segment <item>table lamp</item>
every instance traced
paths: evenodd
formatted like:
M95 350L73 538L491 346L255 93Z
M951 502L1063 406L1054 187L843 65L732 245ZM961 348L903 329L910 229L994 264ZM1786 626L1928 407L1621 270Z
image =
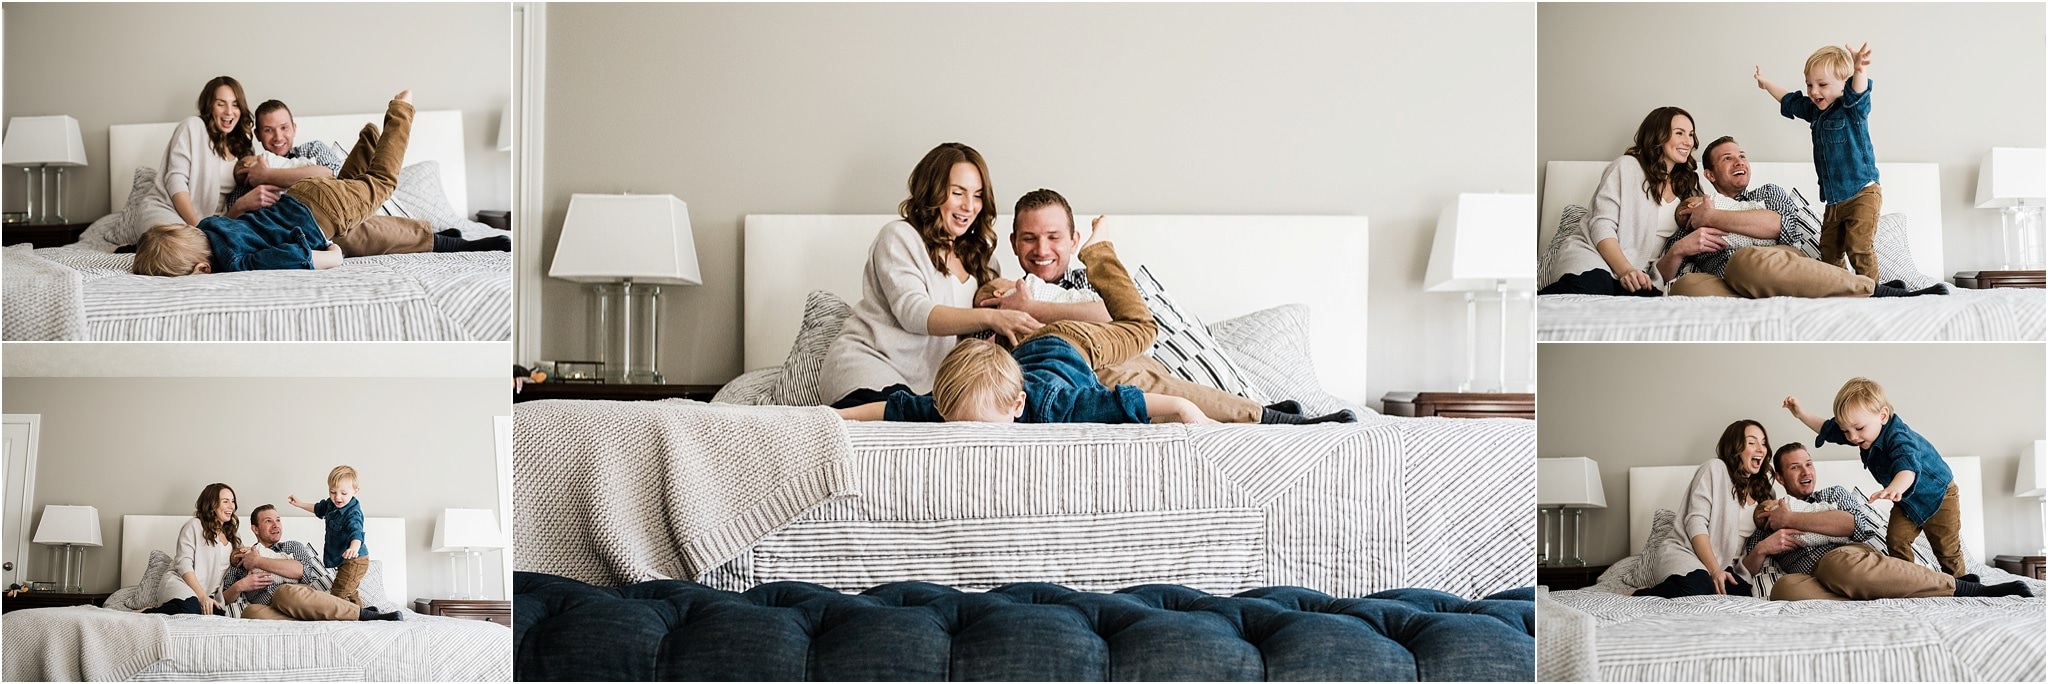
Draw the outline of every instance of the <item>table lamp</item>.
M1462 193L1446 205L1439 218L1425 278L1425 290L1433 292L1463 292L1466 305L1466 370L1459 391L1470 391L1477 385L1476 370L1477 342L1477 308L1480 292L1493 292L1501 305L1499 316L1499 364L1492 392L1506 392L1506 364L1508 344L1506 304L1509 290L1526 295L1535 289L1536 261L1528 256L1535 252L1537 207L1534 194L1490 194ZM1530 344L1530 373L1534 373L1534 344Z
M1550 566L1584 566L1583 549L1583 510L1591 508L1606 508L1604 486L1601 480L1597 462L1583 457L1538 459L1538 488L1540 553L1539 564ZM1557 548L1553 549L1548 523L1551 511L1557 511L1558 523ZM1571 534L1566 535L1565 514L1568 510Z
M603 362L603 380L615 383L664 383L655 358L659 350L660 285L698 285L701 281L686 204L672 195L574 194L548 276L586 284L589 295L590 350Z
M2044 264L2044 198L2048 198L2048 148L1992 148L1981 160L1976 196L1977 208L2001 208L2002 237L2004 268L2024 270L2042 269Z
M82 167L87 165L79 123L69 115L16 117L10 119L4 138L0 143L0 164L23 167L25 180L25 194L28 199L27 212L31 223L65 223L63 187L65 167ZM55 202L51 198L51 169L55 169Z
M454 598L463 599L482 598L482 565L479 553L484 550L504 548L501 532L491 509L453 509L441 509L437 515L432 542L433 552L451 553L451 574L454 579Z
M83 561L84 547L102 547L99 514L94 506L46 505L32 541L38 544L56 546L59 561L60 591L68 593L81 593L83 589Z
M2042 527L2040 532L2042 536L2039 555L2048 555L2048 467L2048 441L2036 440L2032 445L2030 451L2022 454L2013 494L2018 497L2030 497L2039 499Z

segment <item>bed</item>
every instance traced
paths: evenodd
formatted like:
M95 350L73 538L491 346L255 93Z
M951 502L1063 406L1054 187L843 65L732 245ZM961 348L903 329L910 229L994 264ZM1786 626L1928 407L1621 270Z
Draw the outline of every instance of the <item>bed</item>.
M150 278L130 274L131 256L107 253L127 236L121 234L122 214L137 183L153 177L175 123L116 125L109 128L110 214L96 221L74 245L45 249L14 246L4 252L5 340L359 341L506 340L511 332L511 284L509 252L390 255L347 259L343 267L327 271L265 271L211 275L201 278ZM426 111L416 117L399 186L384 212L430 220L437 231L456 230L469 239L509 233L468 220L463 132L460 111ZM298 117L297 142L328 141L347 149L364 123L381 122L381 113Z
M243 680L264 681L508 681L511 677L510 629L493 623L425 615L407 610L398 622L305 622L245 620L187 615L163 616L131 613L153 551L169 550L188 516L127 515L123 516L120 555L123 590L109 597L106 608L82 607L21 610L4 615L7 680L119 679L137 681ZM406 567L403 518L368 518L367 533L379 540L375 557L378 566ZM408 593L404 572L374 572L365 582L366 598L387 603L386 610L405 610ZM323 527L316 518L286 515L284 537L319 546Z
M2041 681L2048 671L2041 634L2048 631L2048 583L2012 575L1983 564L1982 477L1975 457L1947 457L1960 489L1965 550L1970 568L1987 583L2025 581L2036 597L1944 598L1777 602L1749 597L1704 596L1670 599L1627 597L1628 590L1655 581L1635 576L1641 555L1619 560L1589 589L1538 592L1538 679L1554 681ZM1656 509L1675 509L1697 466L1631 468L1628 511L1631 548L1643 547ZM1876 482L1853 460L1816 461L1818 483L1876 491ZM1876 505L1882 515L1890 502Z
M1853 341L1876 340L1919 341L2048 340L2048 295L2037 289L1970 290L1950 286L1948 296L1866 299L1806 299L1783 297L1758 300L1700 297L1625 298L1584 295L1544 295L1538 297L1538 339L1544 341ZM1884 185L1884 213L1905 216L1912 263L1930 282L1945 279L1951 272L1944 259L1939 167L1935 163L1879 163ZM1586 206L1608 162L1553 161L1546 163L1539 245L1547 245L1558 228L1566 205ZM1817 182L1810 163L1753 162L1751 188L1771 183L1799 191L1819 216Z
M1183 306L1196 312L1263 390L1294 397L1316 411L1350 407L1364 415L1358 424L1308 426L1034 425L842 423L818 407L819 399L788 400L790 374L815 373L814 318L825 295L858 296L860 256L888 216L751 216L746 220L746 364L764 367L728 384L714 404L538 401L516 404L514 465L520 481L554 483L515 491L518 568L609 586L674 577L734 590L790 579L852 592L884 582L917 579L975 591L1021 581L1051 582L1082 591L1109 591L1141 583L1172 583L1215 594L1291 584L1342 597L1416 586L1473 598L1532 584L1534 528L1525 520L1486 513L1533 505L1533 423L1525 420L1402 419L1374 415L1363 408L1367 231L1364 217L1114 216L1118 253L1151 271ZM794 464L782 477L811 489L749 489L773 459L831 451L838 455ZM688 507L713 498L745 503L728 525L699 528ZM649 440L688 432L670 448L653 448ZM1208 275L1228 253L1229 277ZM752 448L759 458L724 455Z

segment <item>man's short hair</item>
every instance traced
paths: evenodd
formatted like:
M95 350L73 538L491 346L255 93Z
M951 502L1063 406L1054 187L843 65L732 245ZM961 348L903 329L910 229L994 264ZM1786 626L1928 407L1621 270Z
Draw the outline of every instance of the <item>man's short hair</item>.
M270 504L264 504L251 511L249 519L252 530L258 523L258 519L261 514L266 511L272 511L276 510L275 506Z
M1802 78L1812 74L1817 68L1824 68L1839 81L1849 79L1853 74L1852 56L1845 48L1835 45L1827 45L1817 50L1806 60L1802 73Z
M1723 144L1734 143L1737 141L1732 137L1723 135L1705 146L1701 160L1705 169L1711 172L1714 168L1713 163L1713 152L1715 148Z
M1012 401L1024 389L1020 366L1008 351L989 341L975 338L963 338L943 359L935 374L932 394L935 407L941 416L958 415L957 410L978 404L986 406L1000 406L1000 402Z
M1846 408L1853 407L1861 408L1874 414L1883 409L1891 407L1880 385L1874 381L1861 377L1854 377L1847 381L1840 389L1834 399L1832 406L1834 416L1839 418Z
M264 102L256 108L254 115L254 120L259 121L268 114L275 111L282 110L287 114L289 120L293 118L290 110L281 100L272 99Z
M1056 204L1064 210L1069 227L1070 235L1077 234L1077 230L1070 205L1066 199L1054 190L1040 188L1027 193L1020 197L1013 212L1013 235L1015 234L1016 224L1026 212L1050 205Z
M358 485L357 472L352 467L345 465L340 465L331 470L327 478L327 485L331 488L336 486L341 482L345 480L354 485Z
M1771 470L1773 474L1781 473L1783 457L1795 451L1802 451L1806 450L1806 446L1802 443L1795 441L1780 446L1774 453L1771 459Z

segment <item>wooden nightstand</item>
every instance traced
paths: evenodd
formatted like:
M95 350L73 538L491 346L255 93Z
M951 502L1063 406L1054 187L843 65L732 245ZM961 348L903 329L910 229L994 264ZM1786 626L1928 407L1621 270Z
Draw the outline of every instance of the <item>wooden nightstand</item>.
M1554 591L1580 589L1593 585L1601 574L1611 567L1611 563L1594 566L1538 566L1538 584L1545 586Z
M1999 555L1994 558L1994 566L2009 573L2037 579L2048 579L2044 574L2048 574L2048 557L2037 555L2022 556L2018 555Z
M83 605L102 606L111 593L24 592L18 595L0 599L0 612L10 612L21 609L60 607Z
M527 383L514 398L515 403L534 400L553 399L613 400L634 401L680 398L709 402L724 385L658 384L618 384L562 382Z
M1985 270L1957 272L1953 277L1954 283L1957 287L1969 289L2019 288L2041 288L2048 287L2048 271L2038 270Z
M511 215L509 211L499 210L479 210L474 217L474 221L502 230L511 230Z
M90 226L91 222L55 224L6 224L0 228L0 242L7 246L22 244L30 244L36 248L59 247L77 242L81 234Z
M1475 418L1535 418L1535 395L1530 393L1399 392L1390 392L1383 397L1384 413L1392 416Z
M415 600L414 611L423 614L463 619L483 620L511 627L512 608L510 601L502 600L460 599L424 599Z

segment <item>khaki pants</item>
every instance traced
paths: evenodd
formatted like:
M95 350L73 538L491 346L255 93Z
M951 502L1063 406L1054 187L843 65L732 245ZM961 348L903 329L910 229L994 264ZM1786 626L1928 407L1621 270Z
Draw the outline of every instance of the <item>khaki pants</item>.
M336 178L309 178L293 184L285 193L308 206L324 234L338 245L346 256L425 252L432 251L432 226L424 221L399 217L375 217L375 211L394 191L407 147L414 106L393 100L388 107L381 137L376 126L366 123Z
M360 583L369 569L370 561L369 555L365 554L344 561L336 570L330 593L335 597L348 601L359 607L366 607L359 593ZM391 607L379 607L387 610Z
M1967 573L1960 545L1960 506L1957 486L1950 484L1940 505L1924 526L1915 525L1907 518L1902 506L1895 502L1891 510L1886 539L1889 555L1912 563L1912 542L1924 531L1943 571L1952 576L1960 576Z
M354 604L330 594L323 593L302 584L273 585L269 604L251 604L243 609L242 618L249 619L313 621L357 621L360 617L360 608Z
M1687 274L1673 281L1667 293L1673 296L1713 296L1759 298L1782 296L1812 298L1837 297L1869 297L1877 281L1806 257L1793 247L1780 245L1767 247L1747 247L1739 249L1730 257L1723 277L1702 273Z
M1847 200L1829 205L1823 216L1819 245L1821 261L1831 266L1840 266L1845 255L1850 265L1857 274L1880 282L1877 258L1874 249L1874 238L1877 230L1882 202L1880 185L1872 183Z
M1250 399L1178 377L1154 359L1141 354L1123 363L1094 369L1099 380L1106 386L1125 385L1135 386L1144 392L1180 397L1193 402L1208 418L1225 423L1259 423L1264 415L1264 406Z
M1864 544L1853 544L1836 548L1821 556L1812 574L1791 574L1777 581L1770 596L1771 600L1867 600L1887 598L1945 597L1954 595L1956 579L1914 563L1893 558Z
M1098 242L1083 248L1079 256L1088 272L1091 283L1102 297L1112 321L1107 323L1084 321L1060 321L1047 324L1021 342L1050 335L1059 337L1071 343L1094 370L1117 366L1142 355L1151 345L1157 335L1157 326L1128 272L1118 259L1110 242Z

